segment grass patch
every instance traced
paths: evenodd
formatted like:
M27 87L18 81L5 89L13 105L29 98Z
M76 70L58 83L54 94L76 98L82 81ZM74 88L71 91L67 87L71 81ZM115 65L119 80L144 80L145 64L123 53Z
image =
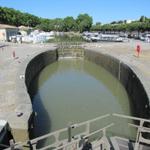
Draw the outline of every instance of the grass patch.
M83 36L75 35L66 35L66 34L62 36L55 36L55 38L53 39L48 40L48 42L53 43L67 42L73 43L74 42L87 42L81 37Z

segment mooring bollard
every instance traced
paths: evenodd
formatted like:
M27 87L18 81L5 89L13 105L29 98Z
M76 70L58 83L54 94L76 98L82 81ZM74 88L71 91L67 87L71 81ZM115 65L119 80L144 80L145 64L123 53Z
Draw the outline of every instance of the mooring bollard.
M141 50L141 46L138 44L136 48L137 53L137 57L139 57Z
M16 55L14 50L12 53L13 58L15 59Z

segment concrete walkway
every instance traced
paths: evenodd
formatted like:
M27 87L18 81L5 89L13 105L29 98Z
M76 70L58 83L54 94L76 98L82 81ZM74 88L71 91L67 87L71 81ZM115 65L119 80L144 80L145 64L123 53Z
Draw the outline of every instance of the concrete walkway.
M23 141L28 139L28 136L26 131L28 130L28 121L30 116L32 112L32 108L31 101L26 89L25 82L25 78L24 78L26 67L29 62L33 57L42 52L49 50L53 50L56 46L53 44L44 44L46 45L40 44L26 44L4 43L0 43L0 119L3 119L8 121L11 127L16 140L21 140ZM12 54L15 53L14 55Z

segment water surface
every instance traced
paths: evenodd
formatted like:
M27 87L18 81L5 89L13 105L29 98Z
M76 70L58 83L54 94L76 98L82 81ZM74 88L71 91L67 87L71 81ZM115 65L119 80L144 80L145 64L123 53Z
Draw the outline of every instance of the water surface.
M125 90L121 84L107 71L101 67L93 63L86 60L80 59L63 59L49 65L43 69L34 83L34 86L31 88L38 88L33 98L33 107L37 114L35 122L36 126L35 131L37 136L54 131L58 129L66 127L70 122L75 123L84 121L109 113L118 113L127 115L131 115L130 105L128 96ZM112 128L111 133L120 135L129 136L133 135L133 130L124 127L128 124L124 119L118 121L115 117L108 120L117 124L117 127Z

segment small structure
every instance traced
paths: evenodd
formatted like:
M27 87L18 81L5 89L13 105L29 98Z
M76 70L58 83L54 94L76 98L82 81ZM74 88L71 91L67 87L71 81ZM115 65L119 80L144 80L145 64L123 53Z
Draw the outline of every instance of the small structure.
M7 41L11 40L9 38L12 36L16 36L18 33L18 28L14 26L4 24L0 24L0 41Z
M17 27L19 28L19 33L21 33L21 35L26 36L30 34L32 29L31 27L21 26Z

